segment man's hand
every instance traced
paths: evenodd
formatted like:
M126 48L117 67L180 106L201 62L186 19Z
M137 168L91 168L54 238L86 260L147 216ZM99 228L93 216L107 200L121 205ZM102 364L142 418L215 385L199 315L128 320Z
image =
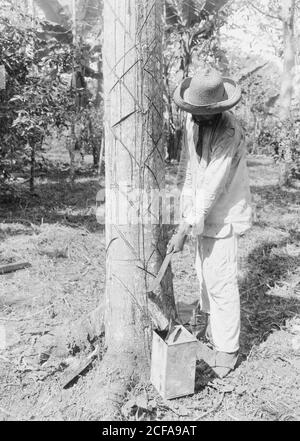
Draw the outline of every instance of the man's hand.
M167 254L171 253L172 252L176 253L182 251L185 243L186 237L186 235L179 232L172 236L172 237L168 244L167 250Z
M168 244L167 250L167 254L171 253L172 252L176 253L182 251L187 237L187 235L190 229L190 225L184 222L180 225L180 226L177 233L174 234Z

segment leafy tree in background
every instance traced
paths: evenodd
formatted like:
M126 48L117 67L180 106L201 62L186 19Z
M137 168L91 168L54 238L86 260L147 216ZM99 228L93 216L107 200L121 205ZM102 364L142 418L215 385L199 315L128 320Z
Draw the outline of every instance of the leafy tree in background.
M51 33L60 39L67 35L71 34L71 39L74 49L72 85L75 92L76 110L71 123L70 135L68 139L68 148L71 160L70 169L71 180L74 178L74 156L75 150L85 151L93 154L94 166L98 165L103 134L103 116L102 101L103 79L102 68L101 47L103 0L34 0L34 4L42 10L46 19L57 27ZM92 78L97 80L97 88L93 102L89 101L86 78ZM92 61L96 66L96 70L91 68Z
M3 0L0 21L1 30L0 41L0 58L7 77L6 87L0 94L1 140L0 173L2 184L9 179L10 174L14 171L30 166L30 190L34 190L34 181L35 169L45 136L49 133L51 127L70 126L74 120L74 116L78 110L86 108L89 101L89 94L86 87L85 77L101 79L102 75L90 68L88 59L92 56L99 60L99 47L95 46L91 49L90 45L82 43L73 45L73 39L70 44L70 30L63 27L69 25L70 18L58 6L58 2L42 2L44 7L48 4L52 7L46 10L46 18L57 19L58 24L43 20L38 16L34 18L35 12L19 6L16 2ZM101 125L91 129L89 133L89 139L96 163L99 156L98 147L101 143ZM79 116L81 120L85 115L87 122L87 126L91 127L90 121L94 114L101 119L96 109L99 105L100 85L97 91L94 108L89 107L90 115L83 111ZM69 76L73 72L71 86L65 76L66 72ZM74 142L81 142L81 136ZM90 23L84 23L83 27Z
M1 29L0 40L0 56L1 62L5 69L7 78L6 87L1 93L0 100L1 124L0 130L1 136L1 156L0 162L2 180L8 177L12 169L24 168L29 162L31 166L31 175L30 180L31 190L33 190L34 180L34 171L36 159L36 151L41 149L42 143L47 131L51 125L60 125L67 117L68 113L72 111L72 93L67 84L63 82L60 74L70 69L71 53L71 48L54 40L47 43L38 37L35 26L23 28L13 23L6 17L1 17L0 22ZM19 14L20 21L26 15L15 9L13 15Z

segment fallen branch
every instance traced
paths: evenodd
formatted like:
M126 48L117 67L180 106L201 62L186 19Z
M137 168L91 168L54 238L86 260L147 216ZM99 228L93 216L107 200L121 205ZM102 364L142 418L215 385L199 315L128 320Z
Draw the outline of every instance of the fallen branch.
M12 272L13 272L24 269L32 266L31 265L29 262L18 262L20 263L16 263L3 265L0 266L0 275L6 274Z
M98 355L99 351L99 347L97 346L95 350L85 359L81 361L78 367L74 370L72 367L65 372L64 379L62 385L64 389L68 387L74 380L88 368L96 356Z
M87 349L91 350L91 342L95 343L95 342L104 332L104 321L105 301L102 299L96 309L93 310L76 321L70 321L58 327L55 331L50 340L45 335L39 339L40 343L40 353L47 353L54 357L63 358L70 354L75 347L80 350Z

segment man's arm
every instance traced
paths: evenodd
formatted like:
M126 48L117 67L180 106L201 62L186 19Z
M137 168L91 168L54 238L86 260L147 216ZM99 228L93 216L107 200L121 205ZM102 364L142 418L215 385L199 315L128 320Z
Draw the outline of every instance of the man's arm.
M177 189L181 192L180 199L180 206L181 216L190 211L193 205L192 198L192 180L191 163L189 149L187 141L186 125L183 131L183 141L181 154L180 159L177 176Z
M182 217L184 216L184 213L189 212L192 208L193 204L192 199L192 178L190 156L188 148L187 140L186 135L186 127L184 127L183 140L183 144L177 176L177 188L181 191L180 204L181 205L180 209ZM182 251L187 236L191 230L191 226L183 219L177 231L173 236L168 244L167 253L169 253L173 251L176 252Z
M195 201L192 207L184 218L185 222L197 228L197 234L202 234L204 227L204 221L225 188L230 173L232 162L236 149L236 140L234 136L228 136L228 133L227 136L223 136L214 147L212 153L212 158L205 171L204 179L201 188L197 190Z

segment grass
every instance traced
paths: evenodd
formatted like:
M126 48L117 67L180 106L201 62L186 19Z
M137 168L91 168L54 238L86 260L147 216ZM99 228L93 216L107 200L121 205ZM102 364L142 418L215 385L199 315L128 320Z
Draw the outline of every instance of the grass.
M66 327L95 307L104 290L105 272L105 247L103 229L97 222L95 215L96 193L103 185L87 166L78 176L73 187L68 183L66 172L57 170L45 178L38 178L34 197L21 186L17 188L16 197L0 201L0 263L23 260L31 262L31 268L0 277L0 326L5 328L7 339L7 350L0 352L0 419L29 419L60 420L89 419L85 409L85 392L92 382L94 371L87 372L71 389L62 390L60 384L64 371L73 361L73 357L57 353L54 359L43 359L45 345L62 325ZM221 381L199 374L197 378L197 394L164 404L149 385L139 386L155 404L150 414L156 419L261 420L299 419L299 373L300 297L299 190L278 187L276 167L267 157L250 157L249 164L253 198L256 209L255 222L251 231L240 240L240 282L242 317L241 350L240 365L228 379ZM192 243L180 255L176 255L173 264L175 294L180 311L188 317L198 297L198 284L193 265ZM177 167L171 164L168 168L168 185L173 186ZM130 394L142 392L133 390Z

